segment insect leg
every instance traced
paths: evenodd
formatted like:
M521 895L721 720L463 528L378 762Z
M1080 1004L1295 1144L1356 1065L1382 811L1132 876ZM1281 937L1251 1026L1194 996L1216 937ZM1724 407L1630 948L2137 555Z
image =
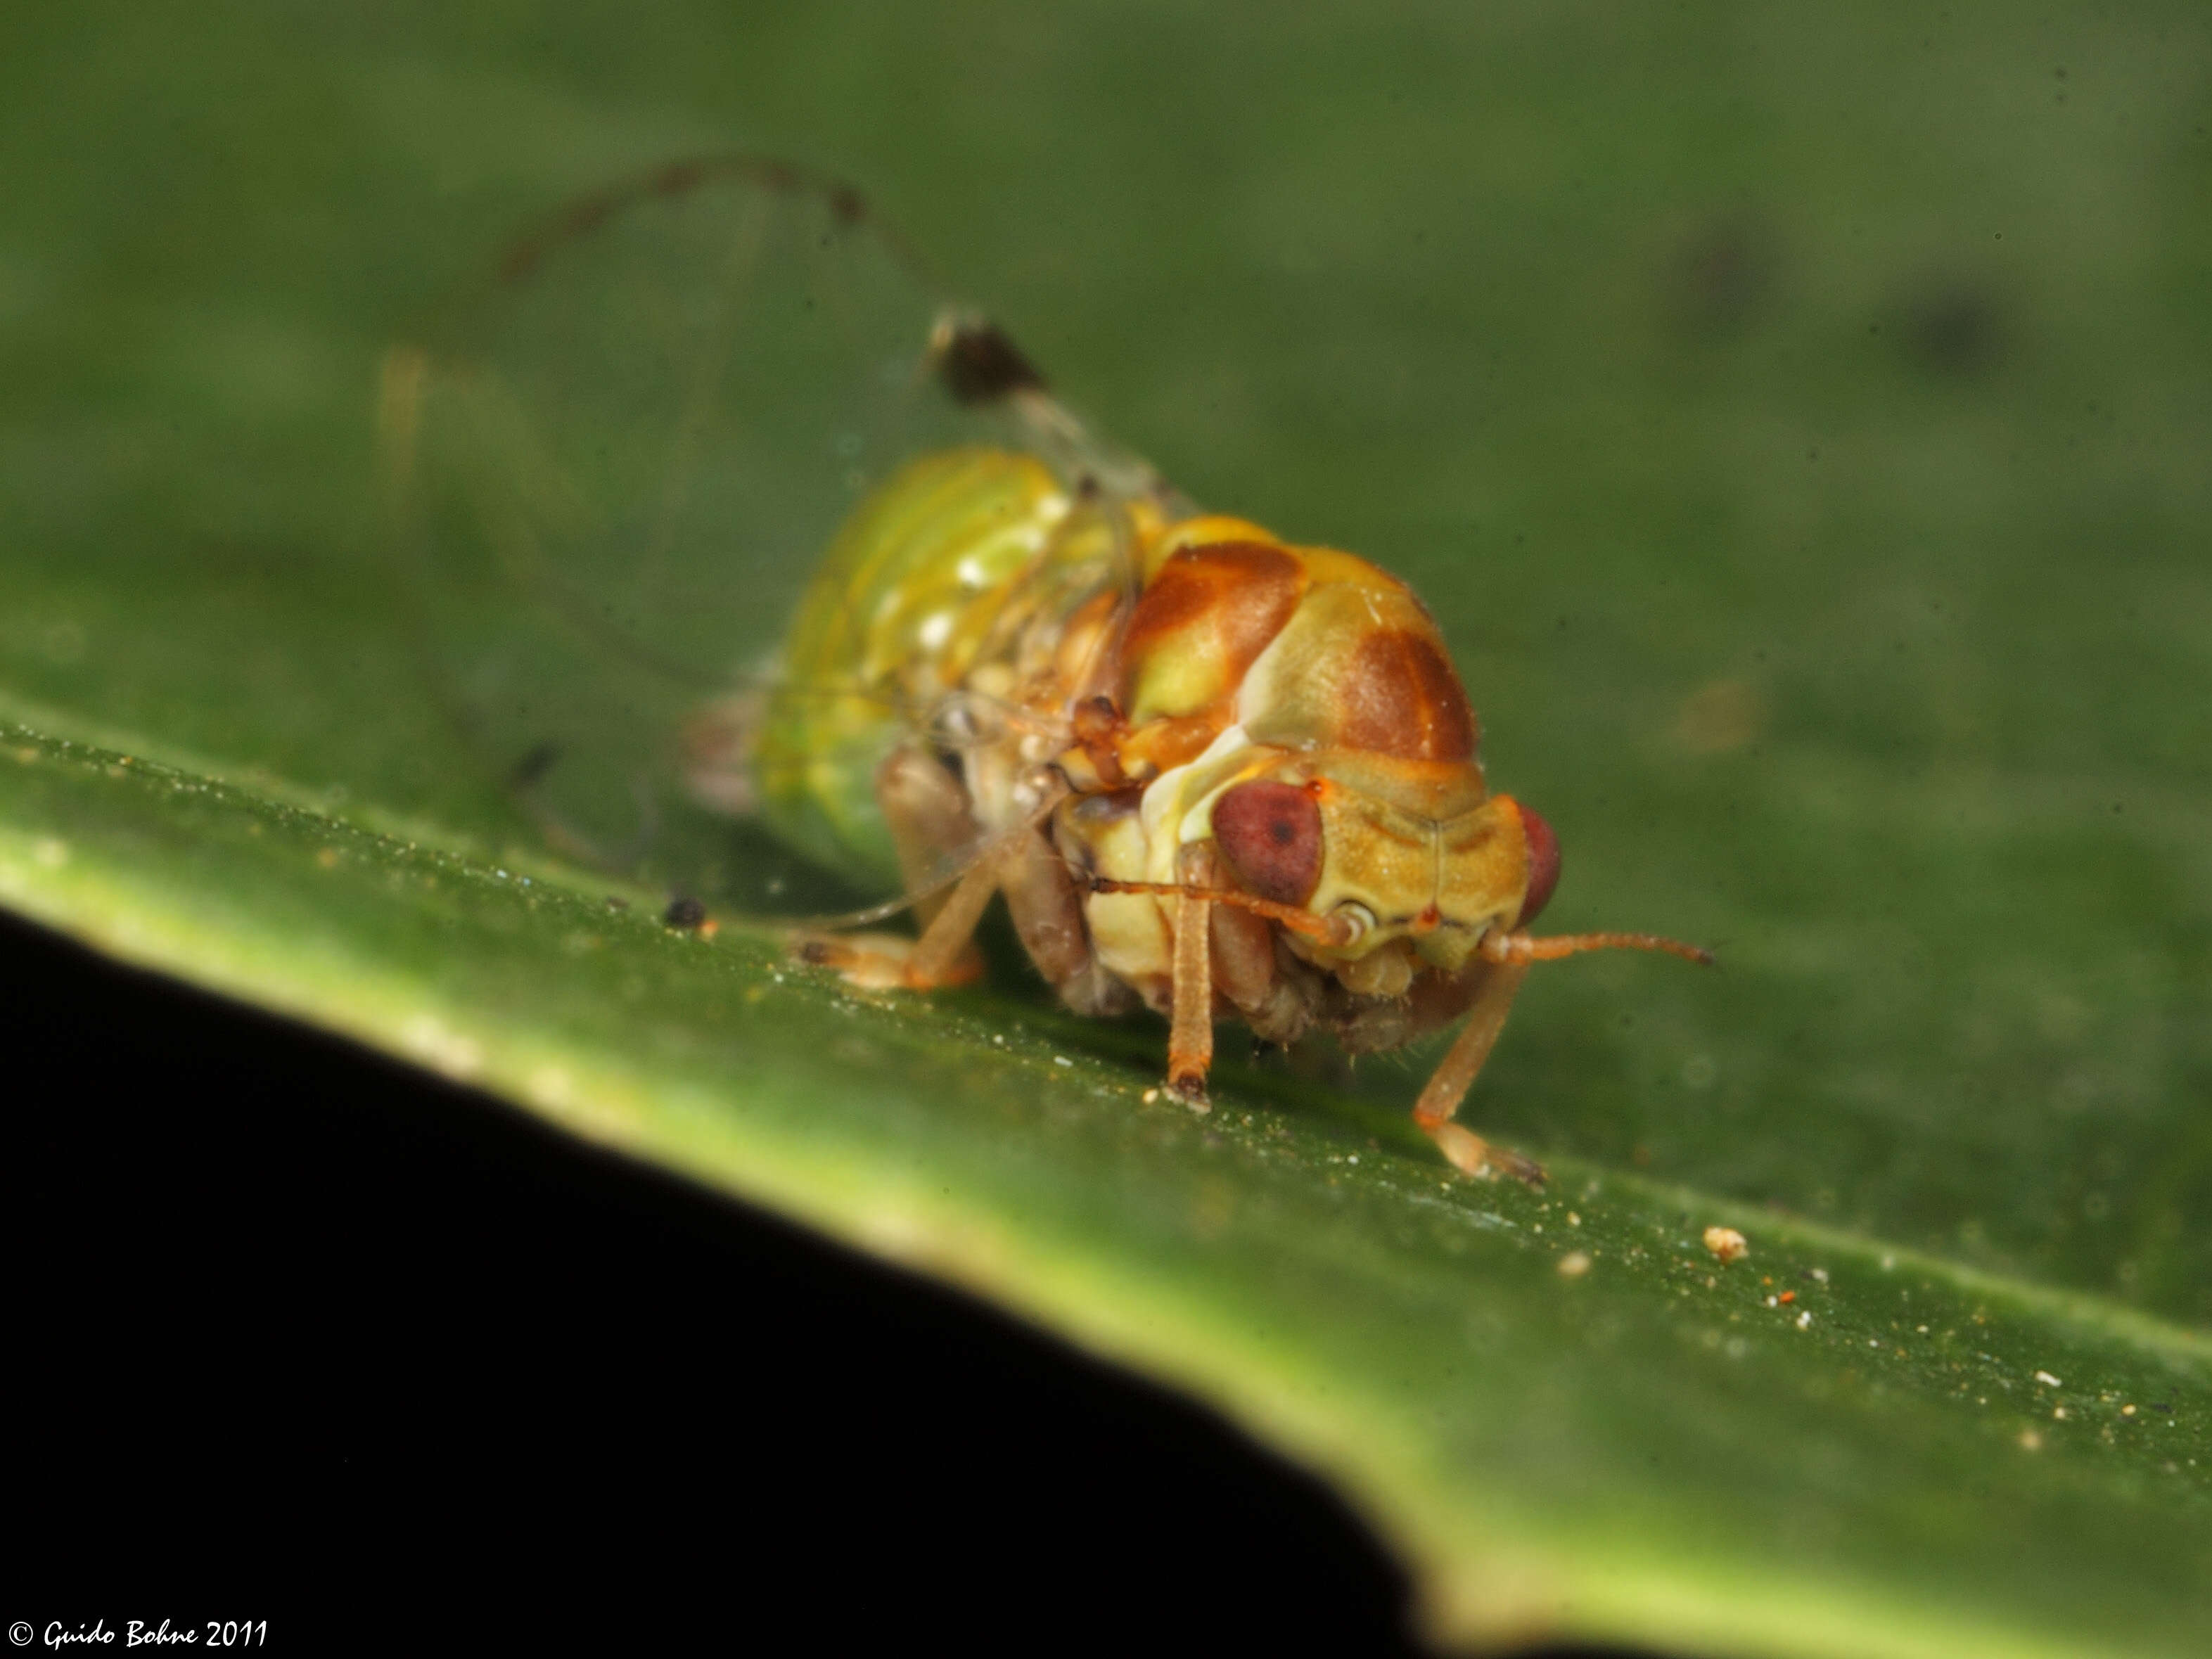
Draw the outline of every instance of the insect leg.
M1087 1017L1108 1017L1125 1012L1134 1004L1134 993L1097 963L1082 909L1085 892L1042 827L1020 837L1007 850L1000 878L1017 932L1033 963L1073 1011Z
M932 752L918 747L904 746L894 750L878 767L873 792L894 842L906 888L911 892L928 889L939 876L946 858L977 843L978 838L967 791L962 783ZM918 923L926 932L950 895L933 892L914 905Z
M982 973L982 957L971 940L975 927L1000 884L1001 859L987 855L948 890L932 892L914 906L923 933L919 939L878 933L806 936L796 942L799 953L808 962L836 968L848 981L863 988L925 990L972 981ZM927 886L945 857L974 843L975 828L965 788L933 754L917 747L901 747L887 757L877 769L874 791L910 889Z
M999 888L1000 874L998 860L992 858L969 870L953 887L924 930L905 966L908 988L923 990L969 982L980 976L982 963L972 936L981 916Z
M1484 963L1465 1025L1425 1085L1413 1109L1413 1118L1455 1166L1471 1176L1494 1168L1533 1185L1540 1185L1545 1176L1541 1166L1509 1150L1491 1146L1470 1130L1451 1120L1494 1047L1529 965L1525 960Z
M1234 905L1217 902L1209 905L1209 972L1214 988L1237 1012L1259 1041L1285 1045L1296 1041L1311 1023L1312 1011L1296 984L1278 971L1275 926L1266 917ZM1185 878L1210 890L1225 885L1216 842L1194 842L1184 849L1182 860Z
M1172 962L1172 1006L1168 1085L1170 1091L1193 1105L1206 1101L1206 1078L1213 1053L1212 1011L1214 992L1210 963L1211 902L1192 884L1176 894ZM1192 882L1191 874L1179 871L1182 880ZM1194 855L1186 848L1182 861L1189 862Z

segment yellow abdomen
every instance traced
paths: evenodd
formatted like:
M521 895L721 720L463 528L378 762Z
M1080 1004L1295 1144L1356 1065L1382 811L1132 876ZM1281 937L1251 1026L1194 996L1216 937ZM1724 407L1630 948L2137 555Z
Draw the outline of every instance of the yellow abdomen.
M864 500L838 535L804 595L786 644L780 688L773 695L752 763L763 814L779 835L810 856L867 885L896 881L899 866L874 799L874 773L884 755L925 721L945 695L963 686L1004 640L1006 613L1069 514L1068 495L1040 461L1007 451L975 447L926 455L900 470Z

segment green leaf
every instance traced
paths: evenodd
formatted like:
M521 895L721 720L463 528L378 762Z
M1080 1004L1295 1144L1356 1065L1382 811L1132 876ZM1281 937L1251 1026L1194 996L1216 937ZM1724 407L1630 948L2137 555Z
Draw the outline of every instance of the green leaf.
M2194 1653L2212 1620L2212 865L2206 860L2212 498L2202 90L2171 67L2212 52L2197 10L2022 22L2007 8L1760 25L1711 7L1611 35L1549 9L1251 37L1194 15L1138 32L1109 13L747 25L676 9L647 38L562 25L534 57L427 20L401 40L248 10L29 22L1 62L0 349L0 900L109 949L472 1079L566 1127L951 1280L1207 1400L1334 1480L1413 1566L1434 1630L1492 1643L1543 1631L1729 1653ZM533 849L470 770L418 686L376 545L368 416L377 351L511 219L641 160L745 134L806 146L879 183L902 221L1009 319L1070 392L1209 502L1372 554L1412 579L1463 653L1496 780L1541 806L1567 843L1557 925L1655 927L1722 945L1725 971L1595 959L1535 977L1467 1116L1553 1168L1547 1194L1455 1177L1404 1125L1423 1056L1333 1086L1273 1066L1226 1067L1207 1118L1155 1098L1160 1033L1058 1014L1019 979L930 1001L854 997L732 927L703 940ZM933 118L987 40L1037 70ZM1725 1268L1700 1243L1707 1225L1739 1227L1753 1254ZM1222 99L1204 66L1234 60L1254 99Z
M993 996L868 1000L786 964L773 945L726 933L709 943L575 883L490 866L187 771L10 726L0 896L117 952L312 1020L510 1097L579 1134L650 1158L989 1297L1206 1397L1334 1478L1416 1567L1437 1628L1466 1638L1546 1629L1790 1652L2060 1652L2100 1635L2181 1653L2203 1612L2209 1553L2203 1462L2212 1467L2212 1340L2148 1318L1561 1158L1550 1196L1454 1176L1407 1133L1380 1133L1310 1092L1239 1077L1202 1120L1148 1089L1155 1064L1036 1006ZM1723 1268L1699 1242L1719 1222L1752 1237L1752 1258Z

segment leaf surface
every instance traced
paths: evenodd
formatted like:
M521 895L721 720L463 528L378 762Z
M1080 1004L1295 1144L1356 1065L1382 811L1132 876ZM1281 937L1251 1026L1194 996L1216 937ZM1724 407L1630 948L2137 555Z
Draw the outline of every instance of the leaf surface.
M1330 1477L1414 1568L1434 1630L1470 1642L1563 1633L1720 1654L2195 1653L2212 1620L2212 576L2202 78L2212 41L2196 10L2021 21L2005 8L1759 25L1714 6L1615 34L1545 10L1252 41L1184 19L1145 35L1080 9L993 26L760 24L678 9L648 39L563 23L544 47L491 46L427 20L393 37L247 9L33 20L5 58L0 222L0 901L112 951L467 1078L570 1129L955 1282L1200 1396ZM1008 320L1075 398L1208 502L1371 555L1413 580L1462 654L1496 782L1540 807L1566 846L1552 926L1656 927L1721 946L1720 975L1628 959L1570 963L1534 978L1468 1118L1552 1167L1547 1194L1453 1177L1403 1123L1425 1055L1329 1081L1267 1063L1227 1066L1206 1118L1156 1098L1160 1031L1065 1018L1008 967L985 988L927 1001L854 997L733 927L708 941L659 926L659 902L550 860L502 811L422 694L378 546L368 417L377 353L511 222L641 162L751 133L835 155ZM1002 37L1047 74L981 104L989 199L963 195L974 135L899 125ZM1266 99L1221 100L1201 70L1231 50ZM1700 1243L1707 1225L1739 1227L1753 1254L1723 1268Z

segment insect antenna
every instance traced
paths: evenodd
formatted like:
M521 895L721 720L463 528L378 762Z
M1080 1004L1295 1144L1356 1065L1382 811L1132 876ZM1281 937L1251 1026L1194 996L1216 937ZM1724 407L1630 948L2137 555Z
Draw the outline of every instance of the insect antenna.
M888 901L856 911L793 920L784 925L794 934L828 933L872 925L899 915L955 886L981 864L1000 858L1025 836L1033 835L1049 817L1068 792L1063 787L1045 791L1041 799L1018 821L1001 833L985 841L927 880Z
M1486 934L1479 948L1484 957L1493 962L1529 962L1559 960L1580 952L1602 950L1627 949L1668 953L1702 965L1715 965L1717 959L1711 951L1659 935L1641 933L1598 932L1571 935L1536 936L1518 933Z
M1319 916L1297 908L1237 890L1205 888L1194 884L1127 881L1094 875L1086 878L1091 891L1102 894L1148 894L1160 896L1194 897L1249 911L1278 922L1294 932L1335 945L1348 945L1356 937L1350 926L1333 916Z

